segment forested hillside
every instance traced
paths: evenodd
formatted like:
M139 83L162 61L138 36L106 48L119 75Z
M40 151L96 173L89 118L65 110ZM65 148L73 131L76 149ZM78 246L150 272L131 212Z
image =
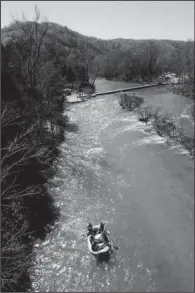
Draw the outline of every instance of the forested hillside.
M8 31L4 33L4 41L1 47L1 132L2 136L1 143L1 169L2 173L1 180L1 289L5 292L17 291L23 292L30 288L30 279L29 274L33 261L33 243L38 238L43 240L60 214L55 204L55 200L49 191L49 184L54 174L55 163L60 155L59 145L64 141L66 131L75 130L68 122L68 117L63 113L66 109L62 90L66 81L66 76L59 60L60 56L54 43L47 46L48 23L39 25L39 13L36 9L36 20L30 23L24 23L16 22L13 26L14 30L11 31L11 38Z
M110 78L119 79L129 81L150 81L163 73L168 71L175 72L179 74L192 73L194 69L194 41L190 41L154 40L141 40L123 39L103 40L82 35L58 24L50 23L43 23L40 25L43 29L47 24L48 28L44 41L44 46L50 51L54 42L57 56L56 61L62 68L65 66L71 66L77 78L79 74L79 67L92 74L98 73L98 75ZM2 38L3 42L7 42L11 39L17 41L20 37L21 31L15 23L10 26L2 29ZM19 23L23 30L28 30L31 22ZM46 49L43 49L42 54L46 54Z

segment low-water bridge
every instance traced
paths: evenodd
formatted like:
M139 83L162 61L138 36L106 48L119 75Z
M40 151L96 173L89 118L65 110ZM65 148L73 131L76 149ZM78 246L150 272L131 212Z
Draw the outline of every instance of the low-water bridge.
M91 95L87 96L88 95L80 96L80 97L75 94L71 96L67 96L67 102L70 103L76 103L85 102L85 101L95 97L100 96L112 94L118 93L131 92L137 90L149 88L161 86L165 86L169 83L165 83L159 82L160 83L151 84L136 86L135 87L119 89L110 91L95 93Z

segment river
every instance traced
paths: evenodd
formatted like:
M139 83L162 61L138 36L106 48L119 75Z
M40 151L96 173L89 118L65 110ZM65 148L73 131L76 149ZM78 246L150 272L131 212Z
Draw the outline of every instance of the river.
M62 155L59 160L51 192L61 210L61 218L44 242L40 242L35 245L36 261L34 272L32 276L33 290L37 292L77 292L193 292L194 274L194 164L191 158L181 149L168 146L163 138L158 137L151 127L139 122L134 114L123 110L118 104L119 94L100 97L80 104L71 105L68 115L71 121L79 125L78 133L67 133L65 142L61 145ZM119 249L110 263L96 263L95 259L88 253L85 235L88 222L99 223L101 219L105 221ZM148 102L154 105L162 105L163 109L168 110L181 119L189 119L187 113L192 101L183 97L172 94L165 89L150 89L137 93L144 96ZM129 83L109 81L99 78L96 82L97 92L110 90L129 86Z

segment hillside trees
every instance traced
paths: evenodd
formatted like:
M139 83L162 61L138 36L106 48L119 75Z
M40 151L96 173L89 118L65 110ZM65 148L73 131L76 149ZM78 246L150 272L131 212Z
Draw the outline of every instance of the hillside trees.
M1 168L2 172L1 181L1 269L1 283L2 291L8 292L13 291L25 291L30 288L29 271L32 265L33 257L33 243L36 238L44 239L47 233L58 217L59 212L55 204L54 199L48 191L49 183L54 173L54 163L60 154L59 145L63 141L68 120L64 113L64 99L62 95L64 80L61 67L58 61L59 57L55 43L48 39L49 24L45 22L41 23L39 10L35 7L35 18L33 22L19 21L14 21L13 25L17 33L14 37L4 34L1 58L2 75L1 80L1 96L2 100L1 115L2 138L1 143Z
M68 82L72 83L72 88L73 86L74 81L76 81L76 76L74 72L71 67L68 67L66 71L66 77Z
M164 72L173 72L177 73L181 75L190 70L192 73L193 71L194 57L193 53L194 49L194 42L190 41L190 40L186 42L182 41L154 40L144 40L140 41L130 40L124 40L124 42L118 40L118 42L125 43L116 50L112 48L110 52L106 53L105 57L108 63L103 65L100 62L100 72L102 72L102 67L104 67L104 76L108 78L112 78L123 79L127 81L137 80L150 81L153 79L155 79Z
M137 40L125 39L103 40L91 37L87 37L55 23L49 23L45 21L41 25L42 29L47 24L47 31L43 40L47 49L42 46L42 50L45 50L45 55L49 54L51 57L53 48L55 48L55 62L62 67L66 64L67 67L70 66L78 78L76 66L85 67L87 77L88 74L95 74L96 68L94 65L98 59L99 67L98 74L107 76L110 78L115 78L129 80L143 80L148 81L165 72L175 72L179 74L184 72L184 68L189 68L191 65L191 71L193 71L192 66L194 62L193 59L194 41L188 40L187 42L183 41L159 40ZM1 31L8 36L12 36L15 40L18 33L17 25L13 25L8 28L5 28ZM28 25L30 28L30 23Z
M152 81L152 77L157 77L159 72L158 63L157 63L159 56L160 58L160 53L158 48L154 41L148 41L146 49L144 56L146 60L147 63L146 66L148 70L148 74L147 74L149 81Z

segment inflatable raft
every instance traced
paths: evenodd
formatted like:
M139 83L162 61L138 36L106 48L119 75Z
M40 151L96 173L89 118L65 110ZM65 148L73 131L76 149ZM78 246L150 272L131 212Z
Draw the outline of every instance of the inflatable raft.
M112 249L111 242L109 238L109 232L103 228L103 231L101 231L101 223L100 225L96 225L90 226L90 230L88 230L87 237L87 243L89 252L94 256L99 259L105 259L109 258L111 253L112 253Z

